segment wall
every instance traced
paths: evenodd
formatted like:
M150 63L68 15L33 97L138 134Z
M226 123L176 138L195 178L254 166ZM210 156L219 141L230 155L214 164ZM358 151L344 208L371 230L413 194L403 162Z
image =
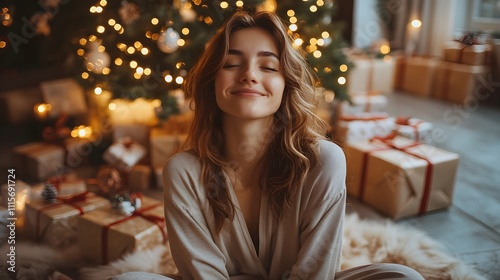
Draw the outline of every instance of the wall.
M376 9L376 4L377 0L355 0L354 5L353 28L353 36L352 43L353 47L361 48L365 48L370 46L372 42L378 39L385 37L383 28L384 24L379 18Z

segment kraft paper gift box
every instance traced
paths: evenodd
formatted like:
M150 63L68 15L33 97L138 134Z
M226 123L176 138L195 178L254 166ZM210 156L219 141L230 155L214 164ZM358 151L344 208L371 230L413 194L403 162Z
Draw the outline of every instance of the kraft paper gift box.
M480 100L482 95L488 91L491 85L488 85L488 76L491 72L491 69L487 66L474 66L441 61L437 66L436 71L436 81L434 87L434 97L437 98L460 104L466 103L469 98L475 98Z
M29 193L29 201L38 200L42 199L41 195L45 186L46 182L47 182L52 184L57 190L59 195L64 196L68 196L78 194L87 191L87 186L86 181L82 178L78 177L75 173L66 173L66 174L55 176L49 178L44 182L39 183L31 186Z
M164 223L164 211L163 202L147 197L142 197L142 207L132 214L126 215L119 212L115 209L103 210L98 210L81 215L78 223L79 229L79 244L82 256L87 260L96 263L105 264L118 259L125 254L139 250L151 249L161 244L166 244L166 229Z
M156 185L157 188L162 189L163 187L163 176L162 171L163 173L163 167L161 166L154 168L154 172Z
M390 117L385 113L362 113L357 115L349 116L345 115L341 116L337 123L338 129L336 135L336 140L341 143L346 143L366 140L375 137L384 137L391 134L395 127L395 122L394 118Z
M50 116L57 116L64 113L71 116L86 114L88 109L83 88L73 79L66 79L54 80L40 83L40 87L45 103L51 104L52 108L50 112Z
M388 57L385 59L375 59L362 56L351 56L351 60L355 65L349 72L347 82L348 92L352 95L364 95L368 93L389 93L393 91L394 85L394 79L395 61Z
M417 118L412 118L398 117L395 121L397 134L415 141L425 142L427 143L431 141L431 133L433 128L433 124Z
M427 58L413 57L415 58L406 58L401 89L410 93L420 96L426 97L430 96L432 92L434 79L435 69L438 63L438 60Z
M112 144L105 152L103 155L103 158L107 163L116 168L123 171L128 171L144 157L146 153L146 149L141 145L130 138L129 137L125 137Z
M425 144L416 144L411 140L401 137L395 137L393 145L400 148L396 149L376 141L366 141L351 143L346 147L348 176L347 183L348 194L356 197L379 212L393 219L398 219L423 214L427 212L446 208L451 206L459 155Z
M128 190L133 191L144 191L149 189L151 184L151 178L152 174L151 167L147 165L138 164L138 165L133 166L130 170L127 175L127 182Z
M489 59L491 49L489 45L485 44L471 45L465 45L459 42L455 41L449 41L444 44L444 60L448 62L459 63L469 65L485 65L489 64L490 57Z
M155 167L164 165L168 159L172 156L179 150L181 143L180 144L181 139L178 134L173 134L168 132L162 128L152 128L150 137L151 157L151 166Z
M65 149L59 146L40 142L36 142L14 147L13 152L13 162L16 169L22 176L27 176L34 179L40 180L44 180L51 176L59 173L65 169L64 161L65 159Z
M52 204L47 203L41 200L32 201L26 205L26 218L28 231L33 239L40 241L54 248L62 248L67 246L76 242L78 237L77 231L79 231L78 224L78 217L83 214L101 208L109 207L110 204L108 200L89 192L85 192L74 196L65 196L64 200L60 197L57 202Z
M352 104L346 101L342 102L342 113L348 115L371 112L383 112L386 106L387 102L387 97L383 95L356 95L351 97Z

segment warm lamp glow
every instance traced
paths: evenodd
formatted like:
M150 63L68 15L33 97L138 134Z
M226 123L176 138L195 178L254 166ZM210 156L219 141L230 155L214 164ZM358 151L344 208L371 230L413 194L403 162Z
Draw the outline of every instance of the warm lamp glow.
M411 26L415 28L420 28L422 24L422 22L420 20L416 19L415 19L411 21Z
M388 45L382 45L380 48L380 52L385 55L389 53L390 51L390 46Z

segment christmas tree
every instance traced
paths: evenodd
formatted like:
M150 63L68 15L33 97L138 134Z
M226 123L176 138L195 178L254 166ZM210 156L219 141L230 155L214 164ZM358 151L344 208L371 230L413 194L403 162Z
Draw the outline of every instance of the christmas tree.
M341 49L346 46L341 37L341 24L332 22L332 17L336 12L333 0L302 1L248 0L243 1L197 0L132 0L112 1L100 0L87 5L84 16L80 16L81 28L75 28L68 39L73 47L71 54L75 58L72 64L80 82L90 92L101 93L103 89L110 91L114 98L132 99L143 98L161 100L163 118L177 111L175 100L168 92L180 88L187 73L204 49L206 43L229 15L239 10L261 10L276 11L288 27L296 47L304 49L311 65L319 77L318 85L334 92L337 99L343 100L348 98L346 91L346 73L351 66ZM43 27L50 26L51 16L50 14L32 22L36 25ZM58 1L46 1L52 3L52 10ZM12 11L13 7L5 7L4 11ZM3 42L8 49L9 38ZM43 35L44 28L37 28Z

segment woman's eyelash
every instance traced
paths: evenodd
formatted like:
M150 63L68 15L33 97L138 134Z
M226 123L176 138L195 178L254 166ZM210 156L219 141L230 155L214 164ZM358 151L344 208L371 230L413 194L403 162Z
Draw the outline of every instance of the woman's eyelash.
M223 68L232 68L237 67L240 65L234 64L227 64L229 65L224 65Z
M270 67L260 67L263 69L276 72L279 71L277 69Z

